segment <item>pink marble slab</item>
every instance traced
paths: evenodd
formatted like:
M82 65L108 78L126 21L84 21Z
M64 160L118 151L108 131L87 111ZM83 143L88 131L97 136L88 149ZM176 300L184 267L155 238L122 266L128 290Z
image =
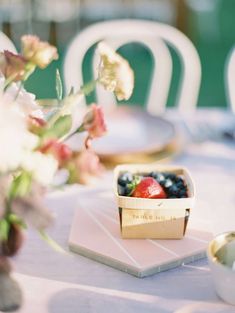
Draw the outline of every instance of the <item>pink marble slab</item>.
M113 194L110 190L94 190L80 195L80 197L73 221L69 238L69 246L71 251L75 252L138 277L144 277L159 272L179 266L183 263L189 263L201 258L205 257L205 251L209 241L212 239L212 234L207 231L200 230L195 227L195 222L193 229L188 229L184 238L180 240L122 239L120 234L118 210Z

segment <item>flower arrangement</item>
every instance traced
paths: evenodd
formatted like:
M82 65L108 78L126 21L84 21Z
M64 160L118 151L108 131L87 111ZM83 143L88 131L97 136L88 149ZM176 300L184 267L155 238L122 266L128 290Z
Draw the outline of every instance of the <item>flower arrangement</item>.
M72 89L68 96L63 96L63 89L60 75L57 69L56 78L57 106L45 114L43 109L35 100L35 96L24 89L24 83L37 67L43 69L58 57L57 49L48 43L40 41L38 37L30 35L22 36L22 49L20 54L16 54L6 51L0 53L0 151L0 286L0 310L5 311L17 309L21 302L21 293L17 284L10 276L11 267L8 258L15 255L21 246L23 240L22 229L28 226L32 226L40 233L43 238L48 239L45 230L50 224L53 218L50 212L43 205L42 198L46 187L52 184L55 174L61 169L66 169L68 176L67 182L87 183L92 176L100 173L103 168L91 147L92 140L105 134L106 128L103 111L96 103L88 107L81 123L72 130L72 110L75 105L79 105L79 99L93 90L96 84L101 84L107 90L114 92L119 100L128 99L132 93L134 82L134 74L127 61L115 52L104 42L98 43L98 52L100 56L100 61L98 71L98 77L93 81L83 86L75 93ZM80 132L86 132L83 150L79 154L71 149L66 143L69 138ZM51 239L47 240L53 243L54 247L59 248Z

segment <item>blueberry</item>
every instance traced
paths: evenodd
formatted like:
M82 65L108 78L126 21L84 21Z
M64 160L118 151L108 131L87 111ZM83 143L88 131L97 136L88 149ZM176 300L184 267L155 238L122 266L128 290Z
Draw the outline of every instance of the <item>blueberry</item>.
M133 189L132 185L128 185L128 184L125 186L118 185L118 194L121 196L129 196L131 193Z
M173 185L173 183L170 179L166 179L163 185L163 187L167 189Z
M162 173L158 172L151 172L149 175L149 176L154 178L159 184L161 184L165 182L165 177Z
M124 187L119 184L118 187L118 193L120 196L124 196L125 194L125 187Z
M185 185L183 181L179 181L174 184L176 185L178 189L185 189Z
M165 179L169 179L173 181L175 181L177 179L177 175L172 173L165 172L164 175Z
M133 175L129 172L124 172L126 173L121 174L118 179L118 184L124 187L129 183L131 183L133 179Z
M184 185L184 180L180 177L179 176L175 178L175 183L180 184L180 183Z
M156 178L159 174L159 172L153 171L154 172L149 172L151 173L147 174L147 176L152 177L155 179L156 179Z
M159 173L157 177L158 178L156 178L159 183L163 183L165 180L165 176L163 174Z
M167 196L168 199L172 199L177 197L175 195L171 195L171 194Z
M177 186L175 185L171 185L168 189L168 197L171 196L171 195L176 197L178 194L179 190Z
M187 193L186 189L182 190L179 190L178 195L179 198L183 198L187 197Z

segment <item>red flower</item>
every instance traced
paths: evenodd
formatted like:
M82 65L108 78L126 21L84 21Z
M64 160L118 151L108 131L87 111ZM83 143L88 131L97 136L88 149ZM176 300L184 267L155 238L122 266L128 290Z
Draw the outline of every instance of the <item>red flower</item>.
M89 135L91 138L95 138L103 136L106 133L107 129L104 119L104 116L103 109L99 106L95 104L92 104L90 109L85 116L83 120L83 127L87 132L88 130Z
M18 81L23 79L26 72L26 60L21 56L13 53L9 51L5 50L5 51L0 53L0 70L5 77L6 78L11 78L13 82L14 81Z
M45 153L51 153L58 161L60 165L69 160L72 156L72 152L71 150L66 144L58 142L57 140L53 139L52 139L48 141L40 148L40 152Z

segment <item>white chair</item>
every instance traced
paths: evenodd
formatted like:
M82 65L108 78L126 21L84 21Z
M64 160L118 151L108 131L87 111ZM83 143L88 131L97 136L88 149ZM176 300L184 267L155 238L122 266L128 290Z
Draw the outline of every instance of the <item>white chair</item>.
M143 37L138 34L138 29L133 25L135 27L130 27L126 30L124 36L124 29L122 29L122 33L119 37L115 36L111 38L105 38L113 48L117 49L119 47L130 42L139 42L149 48L155 60L161 60L157 65L157 70L155 69L153 74L152 83L153 88L150 88L149 97L147 103L147 110L152 113L159 113L163 111L167 98L169 88L172 69L172 63L170 54L168 49L164 42L158 38L154 38L151 32L147 29ZM87 51L93 43L98 41L105 37L100 37L97 41L97 33L94 39L90 37L90 33L86 34L90 27L78 35L68 50L66 55L64 68L65 82L67 91L73 86L79 86L83 84L82 67L83 59ZM107 108L111 108L112 106L116 105L116 101L112 93L107 92L101 87L98 85L96 91L98 103L100 103ZM98 61L96 57L94 57L93 67L94 71L94 75L96 78L97 61ZM76 45L88 39L87 44L81 46L79 50L78 50Z
M227 102L229 105L233 113L235 113L235 48L233 48L230 52L227 58L225 66L225 87Z
M11 52L15 53L17 52L15 47L12 41L2 32L0 32L0 51L7 50L11 51Z
M65 57L64 68L64 74L66 90L69 91L73 85L75 87L82 85L83 81L82 72L82 62L87 51L90 47L101 40L105 40L116 49L129 42L139 42L147 46L152 52L155 62L154 74L152 79L152 83L146 107L149 112L156 115L164 112L168 97L172 69L170 55L168 50L162 39L175 48L179 54L181 58L183 69L183 75L178 98L178 108L183 111L192 109L196 107L201 77L201 67L198 55L194 47L188 38L178 30L168 25L150 21L136 20L115 20L95 24L89 27L77 35L69 47ZM107 93L104 95L99 88L97 92L97 97L98 103L104 103L109 106L116 103L115 98L110 96L107 99Z

